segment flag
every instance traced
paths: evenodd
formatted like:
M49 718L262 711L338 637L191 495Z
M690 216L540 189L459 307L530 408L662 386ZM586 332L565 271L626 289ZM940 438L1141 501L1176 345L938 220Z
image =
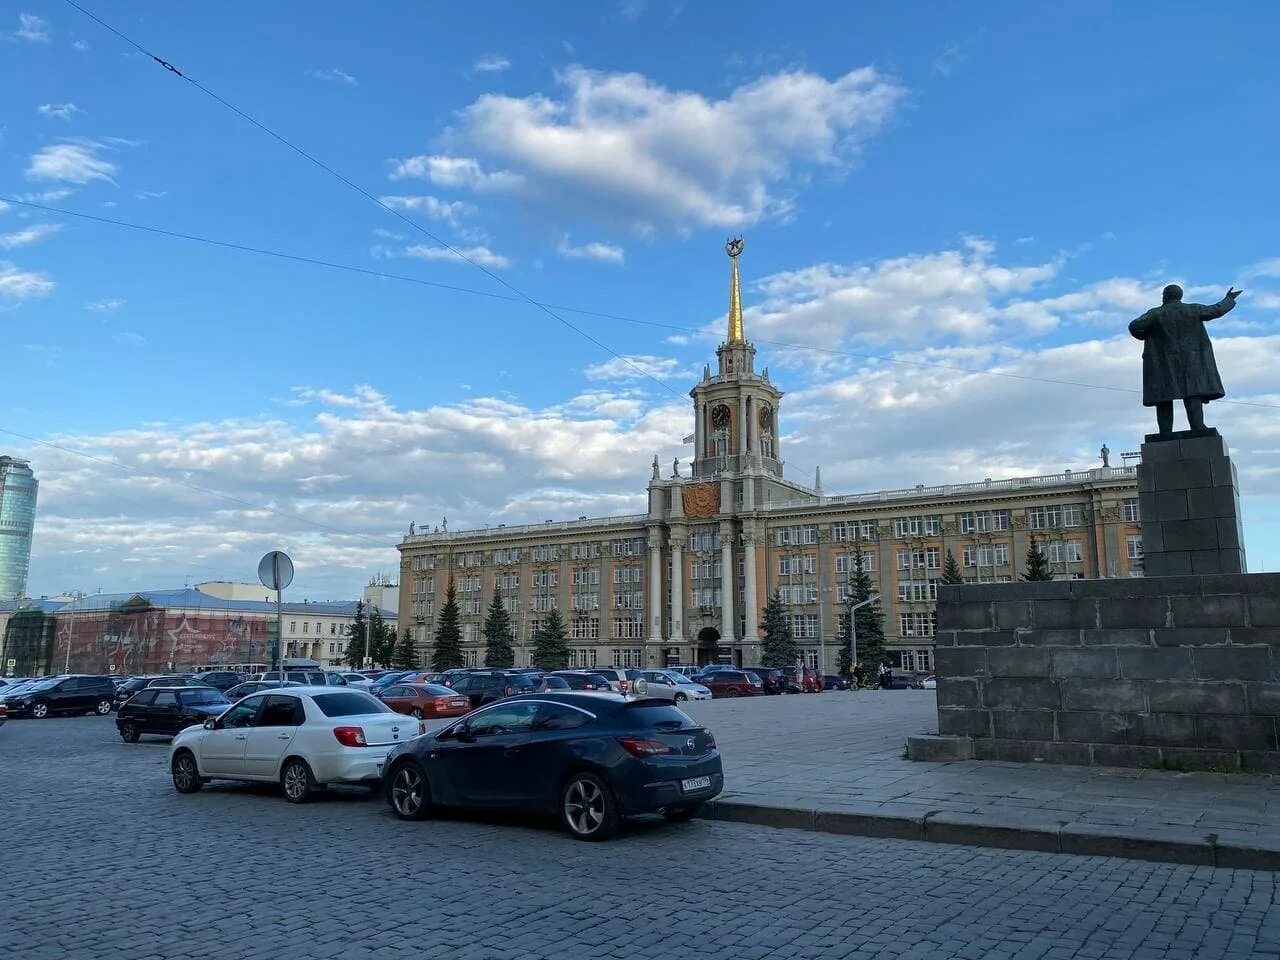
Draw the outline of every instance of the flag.
M695 442L695 434L691 434L683 438L682 443L687 444L691 444Z

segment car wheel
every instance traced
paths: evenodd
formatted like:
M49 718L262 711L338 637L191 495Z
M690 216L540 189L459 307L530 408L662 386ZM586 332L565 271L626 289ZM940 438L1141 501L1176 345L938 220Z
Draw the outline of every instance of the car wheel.
M424 719L424 715L422 711L418 708L414 708L411 712L411 716L416 719L420 720Z
M667 808L663 810L663 816L669 822L682 822L687 821L696 816L702 807L702 803L696 803L687 805Z
M561 818L573 837L586 841L600 841L610 838L617 830L619 818L615 799L607 783L597 775L583 772L573 775L566 783L561 794Z
M394 814L399 818L405 820L421 820L429 816L431 806L429 785L425 775L419 764L410 760L400 764L392 771L386 793L388 802Z
M731 698L736 698L740 696L740 692L736 688L731 688L726 691L725 696Z
M110 714L112 710L112 700L103 700L98 702L96 709L96 713L101 716L105 716Z
M306 803L312 799L317 788L312 772L306 762L296 757L286 762L281 772L280 783L282 791L286 800L292 803Z
M135 723L129 722L122 725L119 732L123 741L127 743L137 743L140 738L140 731Z
M687 696L683 693L677 692L674 697L675 702L683 702L687 700Z
M179 793L188 794L197 792L202 785L195 759L191 751L183 749L175 754L171 764L171 773L174 786Z
M32 705L31 712L33 718L38 719L42 719L47 718L50 714L49 704L42 702L37 702Z

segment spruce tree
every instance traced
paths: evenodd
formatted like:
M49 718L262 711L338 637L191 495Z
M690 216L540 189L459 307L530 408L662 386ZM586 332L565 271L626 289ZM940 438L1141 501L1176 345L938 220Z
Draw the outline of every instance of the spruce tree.
M406 627L398 643L396 644L391 666L398 670L412 670L418 668L420 664L417 650L412 638L411 628Z
M385 668L390 666L394 658L396 643L396 636L394 628L383 617L379 608L375 605L369 603L369 656L373 661L375 665Z
M878 603L868 603L854 611L853 626L856 626L858 659L873 673L886 658L882 605ZM855 544L854 558L854 571L849 583L849 594L853 605L863 603L876 593L875 585L869 572L865 569L864 556L860 541Z
M762 619L763 638L761 644L761 666L769 668L794 667L798 658L798 652L787 615L787 609L783 602L779 591L775 590L769 597L763 610Z
M942 581L943 584L964 584L964 579L959 566L952 551L949 548L946 552Z
M352 669L361 669L365 667L367 634L367 627L363 601L357 601L354 621L347 627L348 637L348 642L343 659Z
M1047 558L1037 541L1033 539L1028 549L1026 557L1026 571L1021 578L1024 581L1049 581L1054 578Z
M505 607L500 588L496 587L481 631L486 641L485 663L487 667L506 668L514 666L514 654L511 621L509 613Z
M544 670L556 670L565 669L568 665L570 652L566 637L566 627L559 611L553 608L534 634L531 658L533 665Z
M445 601L441 608L437 619L435 641L432 659L432 670L441 671L463 667L464 659L461 646L461 633L459 625L459 608L456 587L451 576L446 591Z

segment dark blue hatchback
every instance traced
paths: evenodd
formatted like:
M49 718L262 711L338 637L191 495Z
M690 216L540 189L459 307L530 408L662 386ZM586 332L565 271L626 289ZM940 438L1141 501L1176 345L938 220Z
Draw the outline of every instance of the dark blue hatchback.
M395 815L406 820L425 819L433 806L480 809L505 809L554 814L575 838L601 841L615 833L621 818L658 813L673 821L688 819L723 789L722 763L713 735L666 699L629 700L616 694L584 693L525 694L493 703L436 732L419 737L393 749L384 763L384 795Z

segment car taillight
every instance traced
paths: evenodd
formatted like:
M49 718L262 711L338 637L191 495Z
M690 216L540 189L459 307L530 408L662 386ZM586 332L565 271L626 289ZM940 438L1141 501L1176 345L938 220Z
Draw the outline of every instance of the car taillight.
M643 738L619 738L618 742L630 753L638 757L644 757L672 752L670 747L661 741Z
M629 685L629 681L625 679L619 680L619 686L620 692L625 693L627 692Z
M709 749L715 749L717 745L713 734L709 731L705 732L706 742L706 747Z
M367 746L362 727L356 727L340 726L333 729L334 736L341 745L349 747L363 747Z

